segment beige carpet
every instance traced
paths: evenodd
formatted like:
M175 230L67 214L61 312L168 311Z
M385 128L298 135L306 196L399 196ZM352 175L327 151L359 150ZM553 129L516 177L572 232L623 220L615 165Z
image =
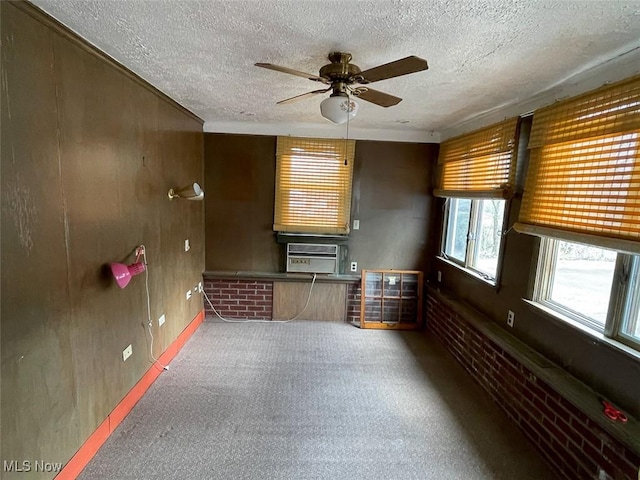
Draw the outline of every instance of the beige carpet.
M430 336L423 333L362 330L347 324L301 321L285 324L232 324L205 322L111 437L81 474L80 479L296 479L366 480L413 479L502 479L535 480L556 478L534 450L491 400Z

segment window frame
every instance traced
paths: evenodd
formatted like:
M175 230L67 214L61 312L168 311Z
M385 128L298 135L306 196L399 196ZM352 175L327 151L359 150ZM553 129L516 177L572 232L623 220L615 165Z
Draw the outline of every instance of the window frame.
M503 261L506 232L505 226L507 223L510 206L510 199L477 198L449 197L445 201L443 208L443 216L440 247L440 258L447 261L475 277L493 286L498 287L500 283ZM498 253L495 276L490 275L477 268L472 262L475 256L477 245L478 230L480 222L480 202L494 200L501 200L505 202L503 211L501 227L500 243L498 247ZM450 239L449 234L449 223L451 212L451 203L458 200L470 200L469 226L467 230L465 254L465 259L459 259L446 253L446 248Z
M558 253L559 241L563 241L571 243L580 243L552 237L540 237L534 283L530 297L531 301L535 306L539 306L559 320L571 326L595 335L601 335L608 340L620 343L640 353L640 340L623 332L625 313L631 302L636 302L632 307L636 309L640 308L640 281L636 281L640 270L640 256L614 250L617 254L610 293L606 319L602 328L598 323L586 316L550 299ZM582 244L601 248L601 246Z

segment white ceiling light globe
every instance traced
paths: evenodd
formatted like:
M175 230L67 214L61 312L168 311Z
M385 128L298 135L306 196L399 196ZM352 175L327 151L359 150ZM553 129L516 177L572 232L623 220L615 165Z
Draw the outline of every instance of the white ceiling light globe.
M336 124L343 124L349 119L353 119L356 115L359 107L358 103L354 100L346 96L340 95L335 95L327 98L322 101L320 107L322 116L327 119Z

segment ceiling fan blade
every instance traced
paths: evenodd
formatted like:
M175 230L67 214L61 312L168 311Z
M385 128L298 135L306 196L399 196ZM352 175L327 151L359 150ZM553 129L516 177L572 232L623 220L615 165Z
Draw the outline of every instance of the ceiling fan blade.
M403 99L389 94L366 87L361 89L357 89L356 92L361 92L355 96L358 98L375 104L384 107L388 107L393 106L397 104Z
M427 61L415 56L410 56L405 58L363 71L358 75L363 77L364 81L358 82L365 84L413 73L428 69Z
M327 84L331 82L324 78L315 75L284 67L267 63L255 63L255 67L256 66L280 72L298 76L309 79L309 80L318 81Z
M327 89L316 90L299 95L277 102L276 104L283 104L292 103L312 96L317 94L324 93L328 92L331 88L331 87Z

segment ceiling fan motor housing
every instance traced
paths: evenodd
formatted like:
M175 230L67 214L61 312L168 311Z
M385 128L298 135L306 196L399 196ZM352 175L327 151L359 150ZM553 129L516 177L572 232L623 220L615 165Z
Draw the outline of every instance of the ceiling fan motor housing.
M359 74L361 70L357 65L349 63L352 57L351 54L339 52L332 52L328 57L332 63L326 65L321 68L319 73L321 77L329 79L332 82L343 82L347 84L355 83L355 76Z

